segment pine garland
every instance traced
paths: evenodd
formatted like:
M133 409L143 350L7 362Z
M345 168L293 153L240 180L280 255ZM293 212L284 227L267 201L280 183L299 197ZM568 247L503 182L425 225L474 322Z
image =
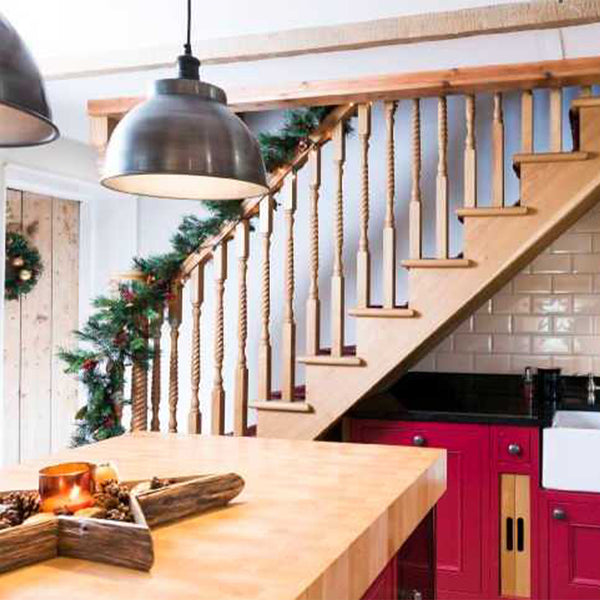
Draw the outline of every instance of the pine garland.
M93 301L95 311L81 330L74 333L80 344L76 349L60 349L59 356L67 364L66 372L77 376L87 389L87 403L76 413L76 429L71 443L77 446L122 434L124 430L121 419L123 406L131 401L125 395L125 371L134 361L147 367L153 356L153 348L147 344L144 324L156 322L170 296L173 282L187 256L198 249L205 241L219 232L224 223L240 219L242 202L204 201L204 205L210 214L206 219L192 215L185 216L171 239L171 250L166 253L134 258L133 267L144 274L146 281L121 284L116 297L100 296ZM292 159L296 151L308 142L308 137L330 111L331 106L287 111L281 131L274 133L261 133L258 137L262 155L268 172L272 172Z

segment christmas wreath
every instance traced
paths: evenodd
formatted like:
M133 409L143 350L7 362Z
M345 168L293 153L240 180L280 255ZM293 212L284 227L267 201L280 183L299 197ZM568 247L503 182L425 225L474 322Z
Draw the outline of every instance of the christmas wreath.
M43 266L39 251L31 245L27 238L21 233L10 231L6 233L5 254L5 300L15 300L29 293L36 285L43 271Z

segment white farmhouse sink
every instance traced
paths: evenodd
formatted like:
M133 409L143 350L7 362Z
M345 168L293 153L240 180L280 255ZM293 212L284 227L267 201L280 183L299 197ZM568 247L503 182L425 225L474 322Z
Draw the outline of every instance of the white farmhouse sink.
M557 411L552 426L543 430L543 464L542 483L545 488L571 491L594 492L600 492L600 413L579 411Z

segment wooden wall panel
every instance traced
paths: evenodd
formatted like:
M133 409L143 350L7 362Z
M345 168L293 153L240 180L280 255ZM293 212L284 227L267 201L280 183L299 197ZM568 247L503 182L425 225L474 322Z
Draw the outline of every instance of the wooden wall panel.
M9 190L8 197L12 214L41 253L44 269L42 277L31 293L19 301L5 303L4 402L6 430L3 435L6 460L8 464L37 457L68 445L72 430L73 417L77 407L78 385L75 379L63 373L64 365L56 356L58 348L73 343L71 333L78 325L79 233L79 203L25 192Z
M20 431L21 461L31 459L50 452L51 446L51 390L52 316L52 201L47 197L27 192L23 192L23 227L41 254L44 264L44 270L37 284L30 293L22 299L21 346L21 408Z
M56 355L58 348L73 345L72 331L78 328L79 278L79 202L53 198L52 265L52 353L51 357L52 369L51 443L53 452L67 444L72 433L73 419L78 403L78 384L73 376L64 373L64 364Z
M19 301L9 301L4 304L4 414L5 430L2 435L4 456L7 464L18 462L20 458L19 431L18 425L20 421L20 362L21 318L21 305ZM15 223L20 224L22 219L22 192L8 189L7 196L7 203ZM11 228L11 224L7 223L7 228Z

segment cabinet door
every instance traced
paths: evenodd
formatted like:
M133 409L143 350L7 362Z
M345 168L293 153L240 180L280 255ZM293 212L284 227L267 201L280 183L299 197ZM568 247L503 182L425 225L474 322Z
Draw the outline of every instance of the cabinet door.
M397 558L394 557L372 585L363 597L362 600L397 600L398 596L397 574L398 568Z
M552 494L547 505L549 528L549 559L550 598L558 600L599 600L600 593L600 496L572 494ZM585 499L579 500L577 495Z
M353 422L352 433L353 441L406 445L414 444L447 449L447 491L437 505L436 534L437 566L436 574L438 597L443 597L443 592L463 592L475 595L487 593L483 571L484 558L487 554L486 542L488 538L486 526L489 516L485 509L489 504L489 429L484 426L442 423L363 421Z

